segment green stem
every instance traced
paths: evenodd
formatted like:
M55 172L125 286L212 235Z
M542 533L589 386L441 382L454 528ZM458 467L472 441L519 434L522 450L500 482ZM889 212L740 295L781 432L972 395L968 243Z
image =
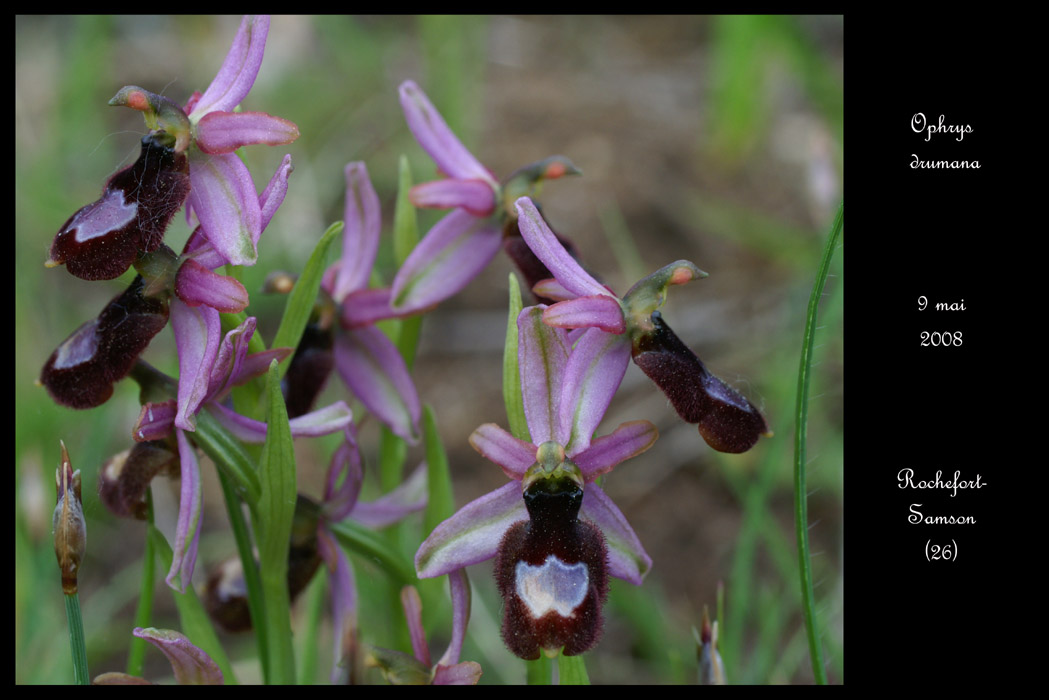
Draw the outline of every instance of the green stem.
M90 685L88 670L83 626L78 596L75 592L65 596L65 602L71 647L74 675L74 682L79 685Z
M263 682L267 683L270 677L265 618L265 603L262 591L262 586L250 533L241 506L241 502L229 477L221 470L216 470L221 485L232 530L240 559L246 587L247 601L255 634L263 678Z
M807 494L805 465L806 461L806 446L807 412L813 350L819 303L828 274L829 266L842 228L843 216L843 205L842 201L829 235L818 270L808 306L798 381L794 443L795 448L794 463L795 525L797 540L803 609L813 671L817 683L826 684L827 680L822 650L818 637L808 539Z
M566 656L562 653L558 657L559 685L590 685L584 659L581 655L573 656Z
M138 603L134 620L135 627L147 628L152 626L151 621L154 601L155 575L155 550L152 541L147 532L143 554L143 566ZM147 643L145 639L133 636L129 648L127 667L128 675L143 677L145 655ZM154 521L153 508L151 489L147 488L146 493L146 519L148 525L153 525Z
M552 679L552 666L549 658L542 653L537 660L525 661L526 667L526 677L528 685L551 685Z

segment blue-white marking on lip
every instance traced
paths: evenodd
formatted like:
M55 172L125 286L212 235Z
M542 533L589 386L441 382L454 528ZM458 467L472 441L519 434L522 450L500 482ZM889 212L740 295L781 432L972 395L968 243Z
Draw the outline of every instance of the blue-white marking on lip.
M572 617L576 608L583 602L589 589L589 573L585 563L579 562L568 566L551 553L542 565L534 566L520 560L515 567L515 589L518 596L526 605L533 617L538 618L552 610L564 617Z

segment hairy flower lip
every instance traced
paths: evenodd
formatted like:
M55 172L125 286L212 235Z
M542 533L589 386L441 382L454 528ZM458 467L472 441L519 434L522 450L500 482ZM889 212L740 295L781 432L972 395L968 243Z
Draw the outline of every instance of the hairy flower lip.
M535 463L542 443L561 445L565 458L577 465L584 484L580 516L599 527L609 547L608 574L638 584L653 564L623 515L593 480L621 462L647 450L657 437L655 426L645 420L623 424L607 436L591 439L626 368L630 347L611 341L617 337L591 328L569 349L566 331L542 324L542 306L525 308L519 316L519 364L526 418L533 443L518 439L494 423L483 424L470 436L470 444L481 454L498 465L512 481L468 504L434 530L415 554L416 571L421 578L435 577L494 557L507 530L516 522L529 520L522 497L523 479ZM551 445L543 446L544 461L553 461L560 452Z

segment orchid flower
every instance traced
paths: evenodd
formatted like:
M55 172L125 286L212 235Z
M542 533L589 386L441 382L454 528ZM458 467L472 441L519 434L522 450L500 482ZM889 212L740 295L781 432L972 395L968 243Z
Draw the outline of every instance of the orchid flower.
M274 145L291 143L300 135L297 126L290 121L260 112L234 112L235 108L246 98L255 81L262 62L269 26L269 16L245 16L218 74L203 94L196 92L182 109L166 98L134 86L123 87L109 103L129 107L144 112L148 123L166 132L172 140L175 152L188 154L190 187L188 205L202 226L205 235L225 262L236 265L253 265L257 259L257 244L262 228L262 216L250 172L234 152L242 146L256 144Z
M418 309L395 311L389 305L390 289L369 289L368 284L378 250L381 228L381 213L379 200L363 162L352 162L345 167L346 188L342 258L326 271L322 286L339 308L338 314L340 327L335 334L333 353L335 367L343 381L368 409L395 434L413 444L418 440L421 405L406 364L397 348L382 331L374 325L375 321L417 313Z
M480 426L469 439L478 452L499 466L511 482L471 502L435 528L416 553L415 563L419 578L435 577L496 557L496 577L504 599L503 638L510 650L523 658L537 658L541 649L551 654L563 648L566 656L584 652L598 640L608 574L639 585L653 563L623 515L595 480L621 462L646 451L658 437L655 426L644 420L625 423L603 437L591 439L625 373L629 348L598 328L585 331L572 346L567 331L543 324L544 305L525 308L518 317L520 378L525 415L531 441L521 440L493 423Z
M256 319L252 316L222 337L216 313L215 327L200 327L200 338L220 337L194 413L207 405L212 414L232 435L245 442L262 443L266 436L266 424L237 414L222 403L233 387L265 373L272 360L285 358L290 351L284 347L248 355L248 347L256 326ZM133 432L135 439L140 442L164 440L174 428L181 465L180 508L173 554L173 562L167 578L168 585L182 592L192 576L196 554L202 498L200 474L195 448L189 441L186 430L179 423L179 414L185 405L181 398L157 403L148 402L143 406ZM290 421L292 435L309 437L323 435L345 429L353 419L350 409L344 402L340 402ZM184 360L180 353L180 363L199 360L196 355Z
M224 678L221 670L206 652L194 645L185 635L173 630L137 627L133 630L134 635L149 642L166 656L171 665L175 680L178 685L224 685ZM95 677L92 685L148 685L153 683L142 678L119 672L108 672Z
M453 611L453 626L452 635L448 648L436 664L432 663L421 616L422 604L418 591L414 586L405 586L401 592L401 600L409 630L414 656L395 651L372 647L369 661L373 665L379 667L388 681L395 685L476 685L482 673L480 665L473 661L458 662L470 613L470 586L464 569L460 569L449 576Z
M614 335L623 352L629 350L635 362L666 394L681 417L691 423L697 423L700 434L714 450L737 453L748 451L761 436L771 436L771 432L763 415L751 402L710 372L694 353L668 327L657 310L665 300L668 287L707 276L691 262L682 260L669 264L638 282L621 299L588 274L562 246L529 198L523 197L516 201L521 234L536 255L555 277L535 285L536 293L559 301L544 310L543 321L551 326L568 329L597 328Z
M400 87L400 100L409 127L418 142L433 160L444 179L413 186L410 196L412 203L420 207L455 208L432 228L404 262L392 283L390 303L395 310L417 309L433 306L458 292L483 270L504 244L504 231L511 237L516 213L511 205L519 195L533 193L542 181L580 172L569 160L561 156L554 156L516 171L501 182L464 147L423 92L413 81L405 81ZM507 238L508 251L523 269L531 266L522 263L519 249Z

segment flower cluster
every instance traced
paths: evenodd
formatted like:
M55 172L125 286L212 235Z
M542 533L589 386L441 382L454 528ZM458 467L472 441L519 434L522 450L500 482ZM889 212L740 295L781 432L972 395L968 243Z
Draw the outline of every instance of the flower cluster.
M477 683L481 666L460 659L471 608L466 566L493 559L496 585L503 600L501 637L512 654L525 659L585 653L600 640L610 576L640 585L654 563L625 517L603 488L603 480L616 466L647 451L658 437L654 423L637 419L595 436L632 360L657 384L683 419L695 424L710 448L743 453L771 431L758 407L711 373L669 327L659 311L670 287L706 276L692 262L680 260L659 269L619 297L584 270L571 243L551 230L533 199L543 182L580 171L563 155L542 159L499 180L464 147L420 88L409 80L399 86L400 101L408 127L443 177L411 188L412 205L450 210L405 258L387 286L375 269L381 238L381 202L362 161L346 164L341 256L325 270L324 256L333 230L301 278L286 285L293 348L265 346L244 285L218 268L256 264L260 237L284 200L293 168L288 154L261 193L236 151L244 146L289 144L299 136L295 123L260 112L240 111L261 67L269 26L267 17L245 17L213 83L181 105L137 86L123 87L109 103L141 111L149 128L137 162L111 176L98 200L79 209L56 233L47 262L85 280L114 280L133 266L137 276L98 314L61 343L44 365L39 381L58 404L82 410L107 402L117 382L130 375L142 386L141 411L132 431L134 445L103 465L99 498L118 517L147 519L149 485L158 474L180 479L180 501L168 585L182 593L191 587L201 530L203 496L198 450L248 464L236 494L226 494L232 519L244 503L256 519L263 499L248 445L281 441L291 454L288 438L340 434L319 500L303 494L297 483L276 499L291 523L286 566L268 580L293 600L324 567L328 574L334 632L332 681L354 680L359 661L379 668L390 682ZM503 248L521 271L537 302L517 313L509 331L516 345L507 380L520 389L506 398L514 432L486 422L470 434L469 445L502 470L510 482L472 501L432 529L414 552L415 574L422 579L448 575L452 602L452 637L446 652L433 664L422 627L420 594L409 584L400 593L414 654L358 644L357 585L341 532L350 522L373 530L395 524L428 505L427 463L375 500L361 501L365 461L358 440L361 407L340 399L318 410L313 407L333 370L366 413L385 425L399 450L420 443L425 432L422 404L405 357L378 322L422 315L463 289L496 255ZM257 558L243 537L238 558L215 569L205 585L205 607L217 624L231 633L261 626L248 582L267 559L284 565L283 548ZM67 461L59 477L56 551L72 590L83 547L78 478ZM223 682L218 666L180 633L138 628L134 633L169 654L179 680ZM277 364L288 360L280 387L288 417L272 432L244 400L266 372L277 409ZM178 355L178 378L167 377L138 358L170 321ZM180 254L163 243L169 223L184 206L196 226Z

